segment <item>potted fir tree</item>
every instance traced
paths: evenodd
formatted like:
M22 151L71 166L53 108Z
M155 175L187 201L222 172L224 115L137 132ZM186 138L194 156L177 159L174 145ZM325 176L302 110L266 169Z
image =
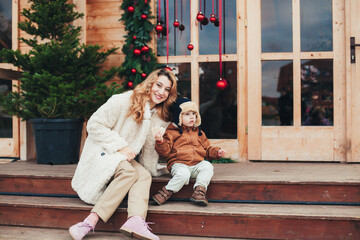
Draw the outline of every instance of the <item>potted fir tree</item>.
M104 62L110 54L115 53L116 47L101 53L99 46L81 44L79 39L81 27L74 27L73 22L77 19L82 18L83 14L74 11L75 5L67 3L67 0L58 0L46 1L30 0L31 4L30 9L22 9L21 14L27 19L17 25L20 29L33 36L31 39L19 38L32 48L28 53L6 49L0 50L0 58L4 62L11 63L20 68L23 73L17 90L5 96L0 96L0 103L7 112L24 120L30 120L34 131L36 151L38 163L47 164L57 164L74 163L78 162L82 123L87 118L114 93L123 91L118 86L112 85L108 86L104 84L118 72L118 68L100 71L100 64ZM57 133L51 128L60 129L63 133ZM74 132L74 136L69 135Z

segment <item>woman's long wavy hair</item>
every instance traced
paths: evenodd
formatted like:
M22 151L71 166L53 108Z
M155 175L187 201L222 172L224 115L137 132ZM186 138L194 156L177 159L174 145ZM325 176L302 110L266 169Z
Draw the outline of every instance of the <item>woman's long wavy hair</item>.
M150 95L151 89L154 83L155 83L159 76L166 76L172 83L169 95L167 99L163 102L155 106L158 112L160 117L165 121L169 121L170 119L169 112L169 108L173 102L175 102L177 95L177 83L176 78L174 73L168 70L164 69L158 69L149 74L147 78L143 82L136 86L131 97L131 105L127 116L132 116L134 120L138 123L142 121L144 113L145 104L151 100Z

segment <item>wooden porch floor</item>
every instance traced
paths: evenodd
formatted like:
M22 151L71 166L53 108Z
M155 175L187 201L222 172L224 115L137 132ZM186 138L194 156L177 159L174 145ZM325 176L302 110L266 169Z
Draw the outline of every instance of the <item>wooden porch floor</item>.
M207 193L210 204L205 208L190 203L189 198L192 193L192 184L194 180L173 196L166 205L157 206L150 201L147 221L157 223L152 227L154 233L164 236L168 235L197 237L208 239L212 237L244 239L307 239L315 240L360 239L359 221L360 217L360 164L312 163L287 163L252 162L250 163L214 164L215 173ZM43 229L67 229L71 224L85 217L92 207L81 201L71 187L71 180L77 165L40 165L33 161L20 161L0 164L0 227L30 227ZM106 224L100 223L97 227L97 231L116 233L126 219L125 201ZM150 191L151 195L169 181L169 176L154 178ZM15 235L20 231L34 231L14 228ZM64 237L68 236L65 230ZM167 239L175 239L171 236Z
M248 163L214 164L214 176L211 182L253 182L292 183L339 183L356 184L360 183L360 164L321 163L292 163L286 162L280 163L276 162L250 162ZM47 165L37 164L34 160L28 161L4 162L0 164L0 175L19 176L47 177L66 178L72 178L76 168L76 164L68 165ZM167 180L170 176L156 178L160 180Z

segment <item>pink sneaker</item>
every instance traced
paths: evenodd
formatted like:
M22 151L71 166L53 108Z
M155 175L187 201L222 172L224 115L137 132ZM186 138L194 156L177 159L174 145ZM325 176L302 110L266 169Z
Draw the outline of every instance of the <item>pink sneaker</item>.
M69 230L70 234L74 240L80 240L92 230L94 234L94 226L93 226L88 222L85 220L82 222L80 222L70 227Z
M159 237L150 232L151 229L142 217L138 216L135 216L131 217L125 222L120 229L120 232L129 237L132 237L143 240L159 240Z

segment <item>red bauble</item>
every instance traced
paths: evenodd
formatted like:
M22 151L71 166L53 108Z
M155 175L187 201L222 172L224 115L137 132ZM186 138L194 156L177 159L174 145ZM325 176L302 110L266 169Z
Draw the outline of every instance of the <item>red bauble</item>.
M202 22L203 21L205 17L204 14L203 15L200 11L197 15L196 19L200 22Z
M136 40L138 38L135 36L133 36L133 40Z
M211 14L210 18L210 22L213 23L216 21L216 18L214 14Z
M146 3L148 3L148 0L143 1Z
M195 48L194 47L191 43L189 45L188 43L187 49L191 51Z
M147 74L146 73L142 73L141 76L144 80L147 76Z
M141 54L141 50L138 49L134 49L133 53L135 54L133 55L137 55L137 56Z
M156 27L155 28L155 29L157 33L161 33L163 31L163 27L159 22Z
M141 17L142 20L146 20L147 19L147 15L146 14L142 14Z
M220 80L216 82L216 87L217 89L222 91L226 89L227 85L228 85L226 79L221 79L220 77Z
M168 67L163 68L169 71L173 71L172 70L171 68L167 66Z
M146 53L149 51L149 47L145 45L145 47L144 45L141 49L141 52Z
M132 6L129 6L127 9L127 10L129 13L133 13L135 10L136 9Z
M133 86L133 82L129 81L127 84L128 88L131 88L132 90Z
M132 74L136 74L137 70L133 68L131 70Z
M180 24L178 20L175 20L173 24L174 27L176 28L180 26Z

